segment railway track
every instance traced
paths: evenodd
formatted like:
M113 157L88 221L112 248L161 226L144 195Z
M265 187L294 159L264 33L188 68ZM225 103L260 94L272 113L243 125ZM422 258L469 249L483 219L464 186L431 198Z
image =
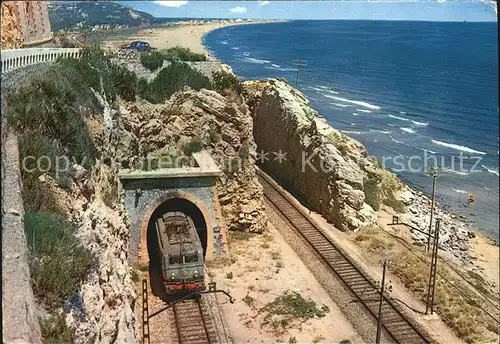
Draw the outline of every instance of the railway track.
M359 269L356 265L338 245L325 236L319 228L291 202L284 196L282 190L269 181L270 177L259 170L259 180L263 187L266 198L280 216L304 239L323 261L331 272L337 276L364 307L365 311L372 317L376 326L378 318L378 309L380 298L380 293L373 280ZM390 340L397 343L431 343L397 307L393 302L384 296L382 313L384 335Z
M215 326L209 316L206 307L201 300L188 300L175 304L172 308L171 316L172 315L171 323L175 325L174 331L177 336L171 339L173 343L186 344L206 344L219 342Z

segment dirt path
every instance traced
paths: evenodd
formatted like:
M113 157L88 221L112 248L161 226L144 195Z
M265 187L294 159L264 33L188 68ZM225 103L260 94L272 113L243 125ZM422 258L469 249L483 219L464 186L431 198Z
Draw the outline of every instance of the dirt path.
M249 236L238 240L231 240L230 246L232 261L229 265L209 268L210 273L217 282L218 287L229 291L236 300L234 304L230 304L225 297L219 297L219 302L232 337L235 343L289 341L294 339L298 342L333 342L337 343L348 340L352 343L365 343L339 309L292 248L287 244L285 239L270 222L269 229L269 234ZM329 311L325 317L320 318L316 317L303 322L298 321L282 326L273 327L272 321L266 324L264 312L259 314L259 310L267 304L273 301L287 290L298 292L304 299L311 299L320 307L324 305L328 307Z

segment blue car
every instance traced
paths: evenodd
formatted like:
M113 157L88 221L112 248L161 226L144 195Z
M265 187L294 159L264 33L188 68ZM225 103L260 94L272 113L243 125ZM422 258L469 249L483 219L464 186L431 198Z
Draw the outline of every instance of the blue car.
M151 47L149 43L144 41L134 41L130 43L130 44L122 46L121 49L130 50L134 50L144 52L149 52L157 49Z

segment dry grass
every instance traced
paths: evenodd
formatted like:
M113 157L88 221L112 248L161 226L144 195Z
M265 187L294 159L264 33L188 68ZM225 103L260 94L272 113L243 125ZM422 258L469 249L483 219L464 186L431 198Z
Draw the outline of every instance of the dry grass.
M478 307L481 300L476 300L472 291L460 280L455 277L448 266L438 262L438 276L436 282L435 304L434 308L436 312L451 329L466 342L475 343L490 341L496 341L498 334L497 323ZM425 303L429 273L429 256L426 252L420 251L411 252L400 244L383 230L371 228L361 232L355 237L355 242L365 250L371 253L375 261L379 260L383 254L388 253L391 257L389 268L392 273L398 277L403 285ZM468 297L462 295L457 288L467 293Z

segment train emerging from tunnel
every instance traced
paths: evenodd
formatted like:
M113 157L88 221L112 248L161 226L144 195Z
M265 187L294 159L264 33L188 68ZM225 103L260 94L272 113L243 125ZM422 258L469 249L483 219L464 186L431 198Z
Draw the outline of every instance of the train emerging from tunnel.
M167 212L157 219L156 224L156 230L158 237L159 250L161 266L162 276L166 292L169 295L180 293L187 293L197 291L201 291L205 289L205 282L203 249L194 224L190 217L181 212Z

